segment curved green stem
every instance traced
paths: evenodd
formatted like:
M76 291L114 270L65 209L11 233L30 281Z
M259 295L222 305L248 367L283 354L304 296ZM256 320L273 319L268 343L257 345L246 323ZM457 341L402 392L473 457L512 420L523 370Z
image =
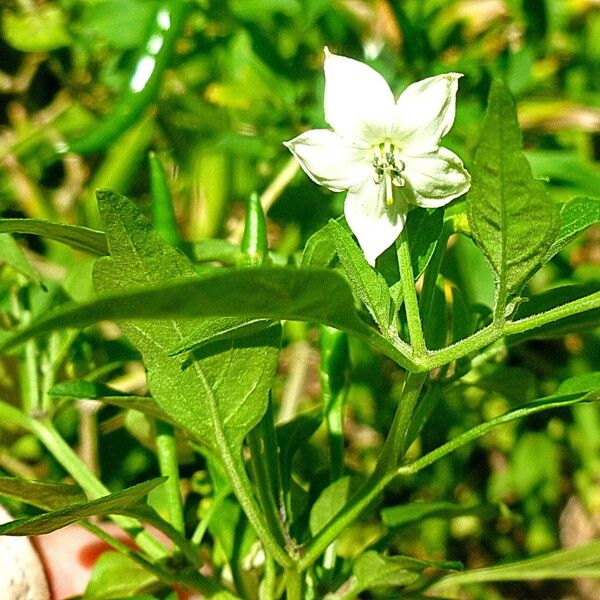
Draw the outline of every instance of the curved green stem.
M422 388L428 373L407 373L401 397L390 430L383 448L380 455L373 477L378 477L395 469L401 457L405 451L407 436L414 410Z
M160 474L169 477L165 483L170 515L170 522L177 531L184 532L184 522L183 505L180 487L179 468L175 436L174 430L172 426L160 420L156 420L156 445Z

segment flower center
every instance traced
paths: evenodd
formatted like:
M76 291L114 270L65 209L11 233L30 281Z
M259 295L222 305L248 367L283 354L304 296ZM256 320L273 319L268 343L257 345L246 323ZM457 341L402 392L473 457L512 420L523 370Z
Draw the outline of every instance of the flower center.
M377 184L382 184L385 180L386 196L386 204L390 206L394 203L393 192L393 187L403 187L405 184L405 180L402 174L405 168L405 164L400 158L393 145L389 142L385 142L378 147L374 155L373 161L373 165L375 172L374 179Z

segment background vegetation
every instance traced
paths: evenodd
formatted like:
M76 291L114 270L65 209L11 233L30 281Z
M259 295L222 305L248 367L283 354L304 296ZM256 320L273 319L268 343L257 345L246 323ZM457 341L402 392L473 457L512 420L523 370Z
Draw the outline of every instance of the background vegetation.
M397 93L414 80L451 70L461 72L456 123L445 143L471 167L492 75L504 76L516 98L527 157L555 201L600 194L600 4L593 0L195 0L158 85L135 109L132 125L83 155L60 151L121 107L132 74L139 65L159 3L153 0L4 0L0 49L0 208L3 217L33 217L100 228L93 190L103 186L130 195L150 215L148 151L153 150L166 165L180 231L200 270L215 256L226 264L237 257L245 199L256 190L267 208L270 246L278 263L293 262L311 234L342 211L344 195L320 189L298 170L282 143L308 128L323 127L323 47L367 62L383 74ZM386 491L383 521L362 522L346 532L339 551L350 557L373 540L415 557L462 561L467 567L481 567L583 543L597 536L600 525L600 414L596 405L586 404L508 424ZM427 426L410 451L415 455L455 436L465 429L535 398L553 393L562 379L600 369L600 335L596 328L561 337L534 341L499 351L495 358L459 381L439 400ZM138 414L105 407L97 415L68 401L59 406L55 423L112 490L150 478L157 473L156 457L148 445L147 423ZM396 365L352 339L350 388L345 423L348 470L369 473L390 423L401 383ZM0 303L5 327L11 329L14 285L26 291L33 315L61 298L85 299L91 294L91 257L49 241L22 235L22 246L31 267L5 252ZM71 335L60 377L108 382L130 391L144 391L144 375L135 351L108 325ZM319 403L317 330L305 324L287 323L274 400L282 421ZM600 277L600 230L593 227L537 274L529 285L532 293L563 283L596 285ZM468 239L454 240L441 272L466 292L466 301L487 312L493 301L493 282L483 258ZM0 430L0 468L6 474L58 479L64 475L33 435ZM509 584L470 588L468 598L599 598L600 591L592 581L555 584ZM393 507L416 499L489 505L491 513L425 521L407 530L394 522ZM212 491L204 462L190 452L181 453L186 489L186 521L190 528L210 504ZM311 481L313 495L327 483L313 476L328 465L321 429L305 445L293 466L299 481ZM9 356L1 365L0 393L14 403L19 394L17 362Z

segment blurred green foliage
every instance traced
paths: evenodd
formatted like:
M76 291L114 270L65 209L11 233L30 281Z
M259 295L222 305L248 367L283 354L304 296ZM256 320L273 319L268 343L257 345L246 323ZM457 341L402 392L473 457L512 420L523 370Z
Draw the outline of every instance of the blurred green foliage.
M600 196L600 5L593 0L194 0L154 100L137 115L137 122L117 140L87 157L58 151L110 117L141 58L159 2L152 0L3 0L0 48L0 210L3 216L40 218L99 227L93 190L99 186L130 194L150 214L149 149L157 153L166 169L182 239L190 245L206 238L226 238L238 244L245 200L251 193L269 191L268 233L271 248L284 262L300 252L311 234L341 212L343 197L320 188L295 170L282 143L308 128L323 127L323 47L367 62L384 75L397 94L412 81L450 70L461 72L456 122L445 143L471 167L492 75L504 76L515 96L528 159L554 201L561 202L578 195ZM384 505L390 508L412 499L501 506L489 516L466 514L450 519L431 518L409 529L359 523L340 544L340 554L352 556L368 543L431 560L461 560L467 567L484 566L586 541L597 529L600 504L600 415L596 405L584 405L502 426L476 444L463 448L415 476L397 483L386 494ZM569 376L600 370L600 334L593 330L497 350L497 357L447 387L410 451L416 456L473 426L539 396L551 394ZM395 366L351 339L351 378L346 415L347 468L368 473L390 422L402 382ZM154 456L144 445L143 425L110 407L102 412L100 463L109 474L108 484L114 488L155 474ZM39 313L55 298L86 298L90 289L90 259L50 242L26 237L22 240L28 258L51 285L32 287L30 303ZM279 406L291 400L303 407L318 403L315 332L305 325L289 324L275 399ZM126 374L137 354L123 341L104 342L96 329L72 336L64 376L105 380ZM600 230L594 228L564 249L529 283L532 293L560 284L594 282L600 277ZM485 319L492 305L493 284L482 256L465 237L452 245L442 268L449 294L455 283ZM4 435L0 440L0 468L6 472L40 476L61 473L31 436ZM320 430L299 452L293 469L313 500L326 483L314 477L328 462L324 433ZM471 589L469 598L561 598L578 584L505 584ZM11 268L3 268L0 310L10 313L9 283L31 275L11 243ZM78 415L71 404L59 408L57 427L74 442ZM8 360L0 373L3 394L15 397L15 364ZM225 556L232 553L232 540L214 524L209 531ZM186 508L190 521L206 510L193 486ZM186 456L183 473L194 481L203 465ZM216 510L239 520L239 508L227 499ZM301 369L301 385L292 390L287 375ZM243 531L244 545L254 541L247 529Z

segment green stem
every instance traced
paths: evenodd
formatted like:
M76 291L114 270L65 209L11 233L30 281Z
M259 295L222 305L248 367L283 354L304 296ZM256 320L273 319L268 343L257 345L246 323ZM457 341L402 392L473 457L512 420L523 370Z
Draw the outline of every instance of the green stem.
M19 377L21 389L22 406L25 413L29 415L34 415L41 410L38 364L38 353L37 340L33 337L25 344L23 352L23 359L19 366ZM32 323L32 316L30 310L30 289L27 287L22 287L15 296L15 311L22 325L26 327ZM20 304L17 299L21 299Z
M276 455L267 455L265 448L261 425L260 424L249 433L247 437L251 453L250 465L252 472L255 488L270 531L280 545L285 545L285 533L279 515L275 498L273 494L273 484L267 461L270 460L276 460Z
M303 587L304 574L300 571L292 570L286 570L286 600L304 600Z
M414 410L428 373L407 373L402 393L390 430L382 450L373 477L379 477L395 469L399 462L405 450L407 436Z
M191 538L191 542L196 545L200 545L212 518L225 498L232 492L229 486L225 486L219 490L219 491L214 497L212 503L207 512L197 526Z
M506 336L527 332L575 314L599 308L600 304L600 292L596 292L578 300L572 301L541 313L510 322L506 322L502 325L494 323L470 336L447 347L430 353L426 360L421 364L429 369L436 368L475 352L488 345Z
M183 505L180 486L179 471L175 434L172 426L160 420L156 420L156 444L160 475L169 477L165 483L170 513L170 522L177 531L184 532L184 522Z
M240 504L266 551L284 568L293 568L295 562L282 547L276 537L272 534L265 517L255 499L251 483L242 463L233 459L231 455L224 453L222 459L230 480L231 486Z
M416 356L422 357L426 355L427 351L424 338L415 285L411 259L407 232L405 227L402 232L399 238L397 248L397 252L404 302L406 313L411 345Z
M372 476L356 493L350 501L320 533L309 542L298 565L298 570L302 571L312 565L329 546L373 501L396 476L397 464L405 449L406 438L414 408L427 375L426 373L408 373L393 423L383 448L376 468Z
M99 498L110 493L108 489L91 473L61 436L50 422L37 420L28 416L5 402L0 401L0 411L3 417L15 424L35 434L48 450L71 477L79 484L90 498ZM161 559L168 555L166 548L148 532L142 529L139 521L131 518L114 516L113 521L122 528L129 531L139 546L150 556L155 559Z
M297 570L301 572L307 569L316 562L327 548L346 528L350 526L396 476L397 472L393 471L376 477L372 477L362 486L342 509L306 546L302 557L298 563Z
M276 569L273 559L267 554L265 557L265 562L264 577L260 585L259 596L259 600L275 600Z

